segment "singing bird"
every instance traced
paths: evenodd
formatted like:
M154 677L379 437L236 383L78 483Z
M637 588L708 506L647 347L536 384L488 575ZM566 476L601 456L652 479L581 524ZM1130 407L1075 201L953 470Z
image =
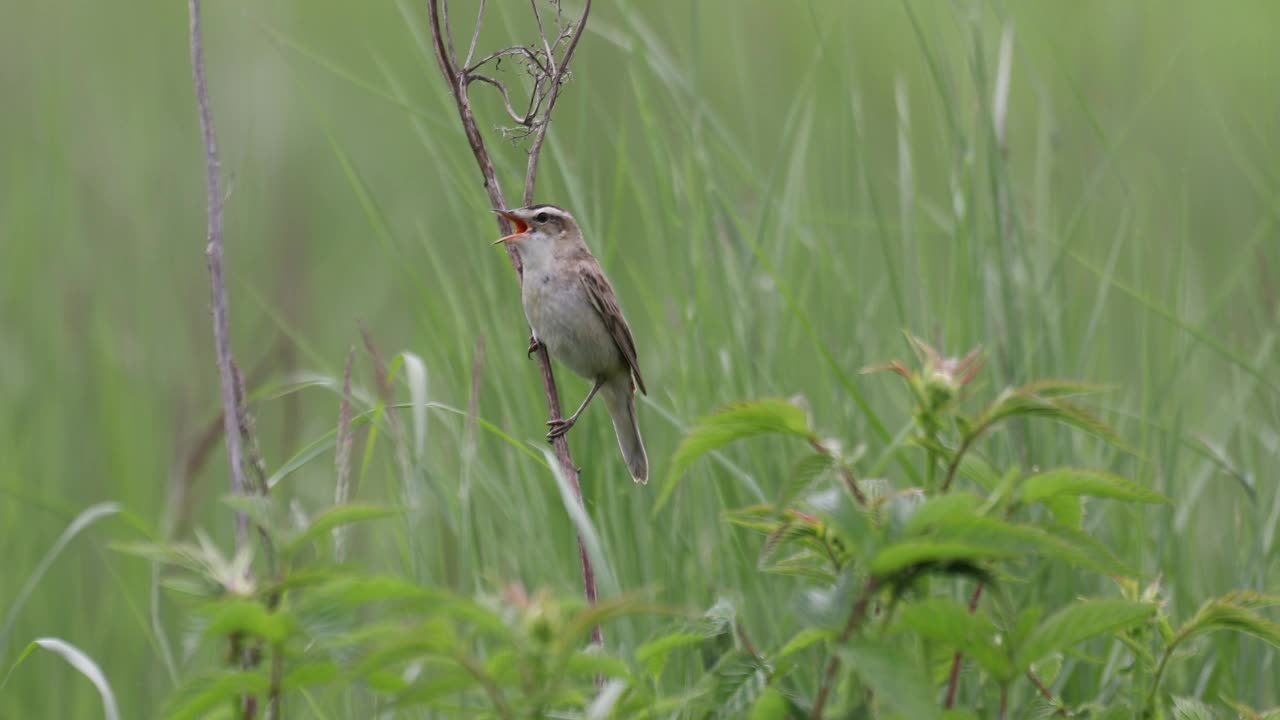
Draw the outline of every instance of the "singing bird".
M634 339L612 288L601 267L585 243L580 226L568 211L553 205L542 204L496 212L511 222L515 232L494 242L515 245L523 265L522 303L531 332L529 355L544 345L551 357L594 384L584 401L569 418L549 421L549 441L568 432L595 395L600 392L610 415L621 452L632 478L639 483L647 483L648 462L639 427L634 397L635 389L647 394L638 366Z

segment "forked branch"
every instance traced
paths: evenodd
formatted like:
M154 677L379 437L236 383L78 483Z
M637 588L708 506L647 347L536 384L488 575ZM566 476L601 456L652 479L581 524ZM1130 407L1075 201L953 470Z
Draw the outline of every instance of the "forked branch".
M590 12L591 0L585 0L584 9L575 24L560 26L560 4L554 0L558 31L554 41L549 39L535 0L531 0L542 47L512 46L490 53L473 63L486 3L481 0L466 57L460 64L454 51L448 21L448 0L427 0L428 17L435 57L455 103L464 132L479 167L492 209L507 208L491 157L479 131L469 95L469 87L476 81L494 86L501 94L506 112L520 127L516 135L533 137L528 153L523 192L523 205L532 204L540 152L555 103ZM527 71L534 77L527 110L522 114L515 112L507 86L494 76L477 72L491 62L496 68L504 57L524 58ZM551 420L560 420L562 416L555 379L545 348L540 346L536 353ZM582 501L577 470L564 435L552 441L562 476L570 483L580 506ZM577 540L587 603L595 604L597 596L594 571L580 535ZM507 244L508 256L521 282L523 267L516 249ZM512 231L511 223L498 215L499 230L505 235ZM592 640L597 644L603 642L599 627L593 629ZM555 54L563 44L566 48L557 60Z

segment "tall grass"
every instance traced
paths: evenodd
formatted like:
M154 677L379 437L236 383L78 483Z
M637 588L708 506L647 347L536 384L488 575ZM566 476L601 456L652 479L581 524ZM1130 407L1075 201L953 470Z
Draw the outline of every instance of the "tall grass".
M544 154L539 197L573 209L620 293L652 391L639 410L657 479L693 419L737 398L803 395L826 433L849 447L865 442L878 473L906 483L895 439L909 423L888 381L856 374L864 365L907 354L900 330L910 329L956 352L981 342L992 352L991 383L1051 376L1090 378L1116 386L1107 415L1134 450L1123 454L1054 430L1017 427L996 439L1004 458L1110 467L1174 499L1174 509L1124 509L1089 516L1095 531L1166 588L1171 614L1186 618L1204 598L1239 587L1274 592L1280 500L1273 473L1280 455L1276 137L1273 28L1280 17L1269 3L1169 7L1160 2L1041 5L813 2L798 6L717 0L679 7L629 1L597 6ZM318 439L332 446L344 361L362 320L384 348L421 357L432 404L408 474L381 450L353 470L353 492L364 501L395 501L421 493L413 525L370 526L349 536L353 561L470 593L514 582L572 592L578 582L572 525L540 451L544 409L512 275L496 250L480 184L424 43L422 7L313 3L209 5L206 54L231 192L226 211L233 332L245 367L268 357L269 379L254 392L267 461L274 469ZM180 6L154 3L0 7L0 93L10 101L0 119L0 550L6 559L0 601L6 615L38 577L16 617L0 671L35 637L59 636L98 663L127 717L145 717L173 687L162 646L186 667L184 618L168 595L153 594L150 567L107 550L107 542L159 533L175 486L185 488L195 510L179 534L200 527L229 545L218 452L188 475L197 436L218 412L201 256L202 194ZM770 497L793 457L772 442L732 448L696 469L661 515L649 516L657 492L627 482L606 422L590 412L570 436L599 545L620 589L648 589L659 603L701 611L731 588L755 643L778 643L794 624L793 582L756 571L760 540L722 523L721 511ZM1188 690L1279 705L1274 651L1252 640L1211 636L1204 666L1173 666L1169 682ZM99 693L52 656L32 655L0 691L0 714L91 717L101 713ZM314 513L334 497L333 454L321 454L280 481L277 492ZM116 501L142 521L102 520L67 545L44 573L42 559L78 512L98 501ZM1013 28L1005 144L992 127L1001 36ZM1090 575L1035 578L1049 605L1101 588ZM610 644L634 648L662 621L637 618L609 633ZM493 5L492 42L520 33L523 7ZM524 154L489 135L506 182L521 176ZM1080 698L1104 691L1069 658L1065 693ZM487 344L474 424L467 421L474 345ZM663 681L678 689L702 669L674 661ZM368 359L357 357L354 384L374 388ZM499 118L498 104L477 91L480 117ZM563 397L579 397L587 387L562 373ZM327 382L286 393L305 372Z

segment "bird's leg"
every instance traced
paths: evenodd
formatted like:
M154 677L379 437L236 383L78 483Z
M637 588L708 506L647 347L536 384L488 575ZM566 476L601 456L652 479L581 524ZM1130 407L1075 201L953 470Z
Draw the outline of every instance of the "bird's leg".
M571 427L575 424L578 418L598 391L605 384L603 380L597 379L587 396L575 412L568 418L547 421L547 425L551 427L546 438L550 441L567 433Z
M527 357L530 357L542 347L542 343L537 338L537 337L531 334L527 350Z

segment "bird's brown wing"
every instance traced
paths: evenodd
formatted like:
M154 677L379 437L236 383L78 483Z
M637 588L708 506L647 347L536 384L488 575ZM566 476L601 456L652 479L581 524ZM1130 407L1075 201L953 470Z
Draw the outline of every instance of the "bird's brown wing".
M638 366L636 350L633 337L616 299L616 294L599 268L581 267L579 271L579 276L590 302L598 313L628 366L637 386L642 393L647 394Z

